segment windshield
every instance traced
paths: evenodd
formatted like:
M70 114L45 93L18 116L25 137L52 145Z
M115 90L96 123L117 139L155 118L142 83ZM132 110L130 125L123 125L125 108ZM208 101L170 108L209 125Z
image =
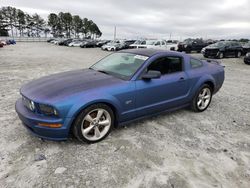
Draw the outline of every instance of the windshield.
M135 40L134 44L141 44L142 41L138 41L140 40L136 41Z
M146 41L146 45L154 45L156 41L152 40L148 40L150 41Z
M242 46L246 47L250 47L250 42L246 43Z
M126 80L129 80L135 73L138 69L148 58L147 56L137 55L138 54L124 53L115 53L108 56L101 60L91 67L91 69L93 69L97 71L112 75L119 78Z

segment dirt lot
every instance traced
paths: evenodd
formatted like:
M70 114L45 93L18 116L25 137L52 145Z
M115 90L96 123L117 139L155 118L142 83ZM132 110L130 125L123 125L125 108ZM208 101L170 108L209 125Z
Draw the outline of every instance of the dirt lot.
M63 142L44 141L30 135L22 125L14 109L15 102L19 97L19 87L29 81L50 74L74 69L78 69L87 67L97 60L108 54L98 49L86 49L62 47L44 43L20 43L14 46L7 46L0 50L0 139L0 187L108 187L141 187L196 188L219 187L227 188L250 187L250 66L243 64L243 59L224 59L223 62L226 67L226 79L222 89L215 95L209 108L204 113L195 113L187 109L177 111L141 121L113 131L109 137L100 143L91 145L82 144L73 139ZM194 56L202 57L198 53Z

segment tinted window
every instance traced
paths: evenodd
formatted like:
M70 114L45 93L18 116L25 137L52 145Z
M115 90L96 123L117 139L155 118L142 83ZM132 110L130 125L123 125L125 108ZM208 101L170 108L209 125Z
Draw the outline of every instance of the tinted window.
M148 70L151 70L160 71L162 75L182 71L182 58L180 57L163 57L158 59L149 65Z
M191 58L190 60L190 64L192 68L202 67L200 66L202 66L202 62L199 60Z

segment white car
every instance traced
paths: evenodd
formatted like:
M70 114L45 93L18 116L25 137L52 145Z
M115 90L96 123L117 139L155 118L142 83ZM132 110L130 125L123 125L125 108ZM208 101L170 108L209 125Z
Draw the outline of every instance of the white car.
M136 42L130 45L129 44L129 48L140 48L140 47L144 48L144 46L146 43L146 41L144 40L137 40Z
M80 47L80 46L82 43L82 41L74 41L70 43L67 45L70 47Z
M103 50L112 51L116 51L120 49L120 43L115 42L112 42L108 43L102 46L101 49Z
M144 46L145 46L145 48L163 49L176 51L178 48L178 44L172 43L173 42L168 42L164 40L148 40Z

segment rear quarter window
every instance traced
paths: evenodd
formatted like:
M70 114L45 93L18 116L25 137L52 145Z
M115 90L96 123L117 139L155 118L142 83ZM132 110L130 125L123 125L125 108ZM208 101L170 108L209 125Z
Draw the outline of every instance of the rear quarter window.
M191 68L196 68L204 66L203 65L203 63L199 60L192 58L191 57L190 62Z

